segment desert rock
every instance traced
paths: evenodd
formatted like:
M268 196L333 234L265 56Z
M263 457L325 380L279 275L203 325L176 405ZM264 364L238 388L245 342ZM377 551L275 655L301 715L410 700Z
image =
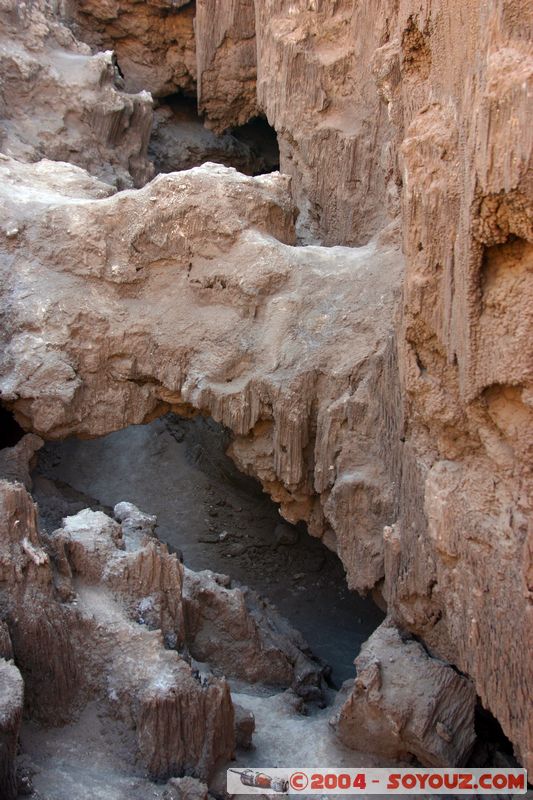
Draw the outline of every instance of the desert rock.
M235 722L236 730L236 746L246 750L252 748L252 739L255 728L255 719L253 713L239 705L234 703Z
M2 2L2 202L2 398L26 430L49 440L69 435L96 436L168 412L209 414L233 431L232 456L242 470L258 478L291 524L302 520L342 558L350 586L364 593L379 585L397 628L419 637L433 658L449 662L472 680L482 704L496 716L521 762L533 770L530 701L532 689L531 561L532 409L531 298L532 213L530 84L532 73L530 14L524 0L372 3L283 0L181 3L84 0L78 4L19 3ZM136 192L114 189L144 185L152 173L146 156L152 111L149 94L127 94L122 88L165 96L179 91L197 95L206 124L218 132L262 114L278 133L281 174L251 179L214 165L159 177ZM31 501L21 485L4 495L6 520L16 507L26 537L13 546L10 527L2 544L2 574L47 599L51 583L66 601L71 584L65 555L59 581L36 534ZM33 620L37 642L47 654L53 641L64 643L65 603L44 623ZM25 652L23 627L9 626L15 654ZM37 711L43 701L29 684L26 703Z
M183 770L207 779L218 759L230 757L234 747L233 709L227 683L213 678L202 686L193 675L190 667L175 651L164 648L164 637L174 646L183 634L180 599L181 564L150 540L139 546L115 521L98 512L88 510L66 520L64 528L42 543L37 529L35 509L23 485L1 482L2 520L2 549L0 553L0 609L11 634L14 657L25 681L25 710L35 718L54 725L73 718L90 699L97 699L113 714L124 720L136 731L139 756L153 777L164 778ZM72 583L71 595L66 603L53 585L55 571ZM180 720L195 720L183 736Z
M366 591L383 575L382 527L393 520L394 502L390 484L390 468L378 455L390 432L386 408L376 401L375 389L389 372L401 260L394 247L373 244L359 252L343 248L294 248L293 208L287 196L287 178L274 174L251 179L214 164L158 178L140 192L125 192L92 202L84 185L77 203L60 190L29 202L24 189L30 170L6 161L9 217L22 228L6 285L13 303L21 292L25 297L24 310L11 325L0 371L3 395L23 422L49 439L74 433L95 436L129 423L139 423L167 410L200 409L221 421L236 434L231 453L243 470L258 477L291 522L304 518L315 536L333 528L351 585ZM44 246L46 228L65 224L68 216L70 235L63 245ZM75 298L89 276L97 282L80 319ZM56 346L43 348L41 337L26 330L24 314L34 327L38 318ZM351 522L344 508L351 505L361 521L361 536L353 541L349 533ZM21 242L34 249L41 268L27 271ZM307 458L314 448L314 470L310 474ZM82 238L86 255L83 263L78 259ZM46 285L57 287L46 303ZM358 452L359 468L352 470L353 453ZM63 317L55 313L60 291ZM49 164L34 167L43 178ZM347 334L353 343L348 350L341 343ZM110 231L109 241L102 239L102 227ZM365 316L374 309L370 328ZM42 364L36 372L29 364Z
M6 480L13 482L20 482L30 491L32 487L30 472L32 463L35 459L35 454L44 444L43 440L39 437L33 434L26 434L18 443L12 447L7 447L0 450L0 478Z
M367 641L356 661L357 675L354 684L345 687L346 700L332 721L342 741L357 750L383 754L390 758L405 758L413 754L424 766L461 766L466 762L475 740L474 721L475 691L472 683L449 665L428 656L421 644L411 639L404 639L394 626L386 622Z
M252 683L261 683L291 688L306 699L322 699L324 666L312 657L304 640L279 614L251 590L227 587L227 577L207 572L195 572L185 569L183 601L189 649L193 657L199 661L214 664L228 677L240 678Z
M107 49L115 51L126 90L130 92L148 91L155 96L171 95L179 89L188 93L194 92L196 88L196 53L194 31L194 4L187 0L160 0L140 3L132 0L73 0L67 3L69 19L79 37L90 44L96 50Z
M52 14L48 0L22 4L8 0L0 7L0 61L1 65L0 140L1 152L24 161L38 161L43 158L69 162L84 168L101 179L120 188L143 185L153 174L153 167L146 157L152 118L152 100L149 93L127 94L116 87L116 74L111 52L101 52L91 56L89 48L76 40L71 31Z
M259 114L256 88L257 68L257 46L255 32L256 11L253 0L197 0L195 21L198 83L197 92L199 109L206 115L208 126L219 132L245 123Z

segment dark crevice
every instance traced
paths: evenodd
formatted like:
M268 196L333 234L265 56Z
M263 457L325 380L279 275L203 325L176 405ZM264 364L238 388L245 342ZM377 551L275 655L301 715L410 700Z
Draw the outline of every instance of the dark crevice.
M486 709L482 706L479 700L476 709L475 726L477 735L487 741L498 747L501 752L511 756L513 755L513 745L506 736L498 720Z
M500 724L490 711L483 707L478 698L475 714L475 730L477 738L472 753L468 762L468 766L473 768L489 766L499 768L516 768L521 766L514 756L514 749L512 744L505 734Z
M472 768L490 767L511 768L517 768L521 766L514 755L514 749L512 744L505 734L498 720L488 709L484 708L478 696L475 711L475 716L474 720L476 740L467 765ZM438 661L443 660L434 654L421 637L403 629L399 629L399 633L403 642L415 641L421 646L429 657ZM445 661L446 665L458 675L465 678L469 678L468 674L462 671L453 663Z
M198 113L196 98L180 91L158 101L154 114L154 123L148 153L155 165L156 173L166 173L193 168L207 162L212 162L235 168L246 175L257 175L279 170L279 148L276 133L264 118L258 117L239 127L219 135L207 128Z
M248 146L258 159L263 159L265 166L264 172L270 172L279 170L280 164L280 155L278 139L275 129L269 124L266 118L261 116L253 119L244 125L233 129L231 132L234 137Z
M0 449L7 447L12 447L17 444L24 435L24 431L16 421L13 415L5 408L0 406Z

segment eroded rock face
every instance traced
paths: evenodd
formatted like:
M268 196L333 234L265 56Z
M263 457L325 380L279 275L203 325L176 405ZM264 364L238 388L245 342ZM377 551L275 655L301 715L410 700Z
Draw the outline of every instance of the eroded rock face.
M193 4L83 2L84 31L95 24L94 45L116 46L127 79L159 93L194 88L196 60L201 107L217 131L262 111L279 134L282 170L293 178L250 182L217 168L161 179L136 195L118 194L72 167L42 162L31 166L2 161L7 212L2 241L7 315L1 389L24 425L46 437L99 434L170 409L210 413L236 433L231 453L241 468L259 477L290 521L301 519L342 556L351 586L365 591L383 579L390 615L437 654L471 676L483 703L498 717L522 761L533 769L528 699L532 693L531 546L527 524L531 497L531 149L528 91L532 70L527 18L522 0L374 3L272 0L253 4L198 0L196 45L191 44ZM10 155L31 160L42 154L72 161L119 185L139 153L138 125L129 126L136 146L117 159L108 146L95 153L95 136L126 127L146 101L127 101L113 88L113 113L97 111L102 124L72 139L71 127L54 123L41 143L16 96L5 104ZM8 1L6 23L24 32L23 56L7 54L6 85L24 73L23 84L69 95L68 87L47 72L50 57L31 15L38 12L48 40L82 58L108 87L112 61L79 48L43 2L22 13ZM306 240L365 248L296 248L289 190L299 206L298 233ZM395 316L394 291L403 279L403 317ZM402 280L398 230L406 263ZM24 107L38 107L39 88ZM32 48L45 65L41 77ZM58 102L58 118L72 119ZM76 104L75 123L84 117Z
M80 44L53 13L53 5L46 0L24 4L7 0L0 6L0 38L0 147L2 152L24 161L37 161L44 158L76 164L102 179L121 188L142 185L153 175L153 167L146 157L152 118L152 101L149 93L127 94L116 88L116 72L110 52L91 55L87 45Z
M393 130L384 105L379 98L371 70L361 70L361 64L370 64L375 51L389 35L396 14L389 3L375 2L372 8L346 0L314 3L273 0L254 4L252 0L198 0L196 21L199 107L206 116L206 124L219 132L248 120L262 111L277 131L280 144L282 171L293 176L292 193L300 210L299 233L306 241L322 241L328 244L364 244L393 218L399 209L395 155L387 144Z
M419 642L402 637L396 627L386 620L363 646L361 653L356 660L357 676L354 682L348 682L340 696L345 695L344 703L332 721L342 742L357 750L381 754L389 758L402 759L413 755L425 766L460 766L466 762L475 741L474 723L475 691L472 682L457 673L450 665L430 657Z
M305 699L321 700L324 667L311 656L303 639L259 597L231 587L228 577L189 571L155 536L156 518L123 501L114 507L113 518L101 511L86 509L64 519L62 527L48 535L38 532L36 509L23 483L0 482L0 653L14 659L25 680L25 710L33 719L52 726L72 720L91 701L98 701L106 712L135 732L139 757L153 779L185 773L208 781L216 765L232 757L237 735L241 746L250 746L254 726L253 716L241 710L235 720L228 685L223 677L215 677L210 669L199 674L188 654L208 662L216 673L293 688ZM31 456L35 435L26 435L16 447ZM16 744L20 714L11 727ZM13 759L11 744L6 751L9 765Z
M251 683L261 683L293 689L298 695L308 700L322 700L324 685L324 666L313 657L301 635L264 600L247 588L232 587L228 577L205 571L197 573L185 568L184 590L183 596L188 646L192 656L200 662L214 663L228 677L239 678Z
M398 525L386 533L386 590L389 606L401 625L422 636L432 649L475 679L478 693L515 743L519 757L531 765L532 733L525 699L533 690L532 664L523 654L532 647L530 509L532 501L531 302L532 184L529 96L533 69L530 46L531 30L520 2L458 4L452 0L435 3L316 3L312 9L307 4L274 0L256 6L259 104L279 133L282 170L293 176L293 192L303 213L299 230L327 241L358 243L396 218L402 225L406 267L403 322L398 341L405 423ZM361 505L342 505L334 499L338 515L353 514Z
M253 0L197 0L195 25L198 81L197 93L199 110L206 115L207 125L218 133L232 127L242 125L257 116L259 110L256 89L257 65L255 25L255 4Z
M532 427L532 364L530 312L533 296L531 249L533 243L530 120L527 96L533 70L518 3L506 2L493 7L475 3L457 15L455 3L441 3L404 22L394 44L380 53L380 82L399 135L403 182L402 203L406 270L400 358L405 400L406 427L399 523L389 538L391 548L386 593L399 623L418 634L437 653L474 678L481 701L497 716L523 762L531 764L533 744L530 715L523 703L533 690L533 664L525 654L533 644L530 528Z
M0 479L22 483L30 492L32 488L32 483L30 471L35 465L35 455L45 442L42 439L34 434L26 434L14 447L7 447L0 450Z
M313 535L325 535L344 560L351 585L365 591L383 576L382 527L394 518L394 498L388 476L395 465L382 461L380 450L391 435L389 401L381 402L376 388L390 376L389 392L395 383L391 365L392 335L401 261L395 247L373 244L364 249L294 247L293 208L287 193L288 179L276 174L251 179L215 164L158 178L140 192L125 192L95 201L100 185L80 186L78 200L58 187L58 167L43 163L33 168L40 182L50 171L55 192L28 197L29 167L3 161L9 224L20 233L4 240L10 259L5 285L11 304L24 297L19 314L8 323L1 370L3 398L10 401L23 423L50 439L74 433L93 436L173 410L199 409L214 416L236 434L231 453L243 470L258 477L290 520L306 519ZM93 286L80 311L78 299L89 279ZM61 244L48 231L69 230ZM76 177L65 164L61 169L69 185ZM28 254L39 263L28 269ZM361 535L352 535L354 520Z
M293 193L301 212L300 233L309 240L320 240L327 244L363 245L394 218L398 208L394 150L390 147L391 125L386 108L379 97L371 70L361 66L370 64L375 51L387 38L395 16L395 6L378 0L370 5L346 0L334 3L322 0L311 5L305 1L268 0L256 5L257 58L258 62L257 91L259 105L277 131L280 143L281 169L293 177Z
M236 734L236 743L237 747L247 750L253 748L252 739L255 729L255 721L254 714L250 711L239 705L234 703L235 722Z
M69 17L78 35L96 49L111 49L115 51L127 91L134 92L145 90L156 96L170 95L178 89L194 94L196 89L196 51L193 25L195 13L195 3L188 0L155 0L140 3L135 0L68 0L67 5Z
M65 527L42 541L37 529L35 507L22 484L0 483L1 514L0 589L0 611L10 630L14 657L25 681L25 708L32 718L56 725L73 717L91 699L99 700L108 713L121 718L136 732L139 756L153 778L163 778L182 772L208 778L217 762L231 757L235 740L233 712L228 686L223 679L210 678L201 684L174 648L184 635L181 602L182 566L147 532L131 531L131 514L124 527L100 512L83 511L65 521Z

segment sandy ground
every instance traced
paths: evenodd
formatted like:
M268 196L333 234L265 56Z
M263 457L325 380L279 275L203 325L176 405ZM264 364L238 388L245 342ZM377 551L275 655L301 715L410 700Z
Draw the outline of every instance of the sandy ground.
M149 781L141 770L132 768L131 753L134 749L133 734L120 723L103 714L97 703L91 703L75 723L58 729L44 729L32 723L25 724L21 737L21 764L32 779L34 790L33 800L161 800L166 786ZM238 750L235 761L221 766L210 786L213 797L224 797L227 768L307 767L311 766L360 767L387 766L383 760L349 750L337 741L328 722L332 707L321 710L310 706L308 715L299 714L295 707L294 698L290 692L272 692L231 680L232 694L234 701L253 712L257 722L252 750ZM265 795L239 795L240 800L257 800ZM321 795L314 795L314 800L320 800Z
M208 569L225 573L268 597L305 637L314 652L332 666L335 686L355 674L353 663L362 643L381 622L383 615L374 603L347 590L342 565L338 558L303 529L297 532L297 542L292 545L276 544L274 529L282 521L275 506L255 482L241 475L224 453L227 442L223 430L210 420L199 419L188 421L171 416L144 426L134 426L99 439L88 441L69 440L58 443L48 443L41 452L35 476L34 494L38 501L44 526L49 529L59 526L65 510L64 497L70 498L72 513L88 505L112 506L123 499L132 502L143 510L158 516L160 538L183 553L185 563L193 569ZM56 502L51 493L60 491Z
M60 728L44 729L33 723L26 723L22 728L20 766L30 775L35 792L33 800L151 800L162 796L165 787L152 783L141 771L132 767L131 754L136 749L131 734L123 725L101 713L97 704L93 703L86 707L76 722Z

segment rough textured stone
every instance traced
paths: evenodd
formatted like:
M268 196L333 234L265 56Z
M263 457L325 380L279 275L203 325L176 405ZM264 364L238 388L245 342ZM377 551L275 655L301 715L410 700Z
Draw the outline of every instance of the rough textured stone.
M35 508L23 485L1 481L0 486L0 613L7 623L12 638L14 658L25 679L25 704L28 714L44 723L56 725L72 718L90 699L98 699L110 713L126 722L136 733L139 756L153 778L164 778L182 771L208 779L217 761L231 757L235 739L232 703L226 681L213 678L201 684L177 652L164 647L164 637L173 646L183 633L181 610L181 565L150 537L141 541L103 513L86 511L66 520L65 527L43 542L37 530ZM70 596L59 592L55 585L55 572L71 585Z
M5 622L0 621L0 658L7 660L11 660L13 657L13 650L8 628Z
M137 521L152 520L155 526L155 518L143 515L132 505L123 503L117 506L121 526L101 512L94 512L87 509L65 519L62 528L51 536L51 543L54 548L65 555L74 577L79 574L83 576L84 582L93 585L106 585L119 592L126 603L131 617L152 629L160 631L168 644L173 647L183 645L185 635L182 604L181 600L183 577L183 568L175 556L168 554L167 548L141 526L132 524L132 512L124 517L124 505L134 510Z
M29 491L32 487L32 482L30 474L30 470L34 466L35 454L44 444L43 440L39 437L33 434L26 434L14 447L7 447L0 450L0 478L10 481L23 483Z
M195 657L208 659L216 670L252 680L291 685L306 699L321 699L322 666L305 653L305 643L267 604L236 589L222 587L230 581L187 570L155 537L156 518L123 501L114 508L115 518L87 509L64 519L62 527L49 536L38 533L36 510L23 484L0 481L0 614L7 624L2 626L3 655L13 655L26 681L26 711L34 720L56 725L74 719L90 700L98 700L106 712L135 732L139 758L155 780L184 772L208 780L217 764L232 757L237 735L241 746L250 747L254 717L241 712L235 720L227 682L204 671L201 675L175 650L187 647Z
M300 232L306 239L333 244L364 244L393 218L398 208L395 162L396 154L390 146L391 126L386 107L380 100L370 66L376 50L390 34L397 6L378 0L369 5L348 0L319 0L311 5L306 1L268 0L256 5L256 24L258 71L257 84L258 104L278 132L281 156L281 169L293 177L293 194L301 211Z
M406 267L403 323L399 339L406 426L398 523L393 534L385 592L398 622L423 638L429 648L472 677L482 701L497 716L524 764L532 764L533 736L527 698L533 692L533 663L526 654L533 645L531 586L532 388L531 314L533 287L531 265L532 229L531 114L527 99L533 71L530 47L531 29L518 2L460 4L439 2L399 16L399 31L381 57L380 81L395 126L402 171L402 222Z
M152 117L152 100L146 92L134 95L119 91L115 86L116 73L110 52L91 55L88 47L79 43L72 34L51 12L52 5L46 0L23 4L5 0L0 7L0 151L21 160L34 161L44 158L76 164L119 188L143 185L153 174L153 167L146 157Z
M245 749L251 749L252 745L252 739L255 728L255 721L254 714L250 711L237 704L234 703L235 722L236 734L236 746Z
M183 597L189 650L196 660L216 665L226 676L243 679L251 683L262 683L290 688L306 699L321 700L324 687L323 665L314 659L301 635L264 600L248 589L231 588L227 577L204 571L198 573L185 569Z
M243 470L258 477L290 521L306 520L314 536L333 531L352 586L367 591L383 576L382 527L394 519L394 499L389 478L391 466L380 457L392 430L388 420L388 398L383 404L376 389L390 376L389 393L396 379L390 368L393 326L401 259L393 246L374 244L358 251L342 248L294 247L293 209L287 195L287 179L276 174L251 179L215 164L159 178L143 189L93 201L96 181L89 196L81 186L79 200L58 190L26 199L31 167L3 161L8 219L22 231L16 240L4 240L10 256L5 286L11 303L24 296L18 316L8 322L0 379L4 399L11 403L19 420L49 439L75 433L93 436L173 410L197 409L209 413L236 433L231 453ZM46 233L67 226L70 233L61 244ZM77 299L88 279L93 285L80 313ZM33 167L43 181L49 164ZM40 265L28 269L28 252ZM356 524L361 535L353 537L352 525Z
M461 766L466 762L475 741L474 723L475 691L472 682L457 673L450 665L429 657L421 644L411 639L404 640L395 626L385 621L363 646L361 653L356 660L357 676L354 682L348 682L338 700L346 697L342 706L332 721L342 742L357 750L380 754L392 759L401 759L413 755L425 766Z
M304 240L365 247L296 248L285 179L248 182L220 170L158 181L137 195L117 195L76 169L44 162L30 167L3 160L6 211L1 250L6 276L2 307L7 309L2 389L26 428L48 436L93 435L173 409L211 413L237 434L231 453L242 468L259 477L291 522L301 518L343 558L351 585L365 591L381 581L389 610L400 626L421 637L431 651L472 677L481 700L498 718L522 762L532 769L533 737L528 711L533 682L531 658L531 433L531 125L528 97L532 71L530 23L524 0L385 2L270 0L256 4L254 27L250 4L198 2L197 48L192 46L192 4L168 13L167 28L177 45L170 48L161 21L169 11L168 3L86 2L85 31L99 17L94 43L116 44L126 77L158 92L194 89L194 62L198 56L201 105L217 130L260 110L279 133L282 170L293 178L290 190L300 210L298 230ZM52 148L39 151L26 111L40 105L3 93L13 156L34 159L41 154L73 161L114 182L129 161L94 149L95 134L86 128L71 150L70 125L52 125ZM40 58L48 64L39 32L44 25L47 47L77 48L49 5L4 3L14 34L21 29L31 58L8 52L4 79L9 87L11 63L29 64L30 86ZM113 59L81 52L108 86ZM400 282L399 231L405 260L402 315L395 316L393 294ZM53 84L67 99L55 108L60 118L69 108L67 74ZM130 106L113 95L123 125ZM177 36L171 27L181 17L185 30ZM106 111L101 129L113 128Z
M19 670L12 664L0 658L0 794L6 800L15 800L18 795L18 791L16 775L16 759L20 726L22 717L23 701L23 681Z
M199 108L206 116L208 126L221 133L228 128L244 124L250 119L258 115L256 88L257 65L255 27L255 0L197 0L195 25L198 81L197 95Z
M189 0L151 0L147 3L134 0L72 0L67 3L68 13L77 35L97 49L111 49L115 51L127 91L134 92L145 90L156 96L167 96L179 90L193 94L196 89L196 59L194 29L195 4Z

